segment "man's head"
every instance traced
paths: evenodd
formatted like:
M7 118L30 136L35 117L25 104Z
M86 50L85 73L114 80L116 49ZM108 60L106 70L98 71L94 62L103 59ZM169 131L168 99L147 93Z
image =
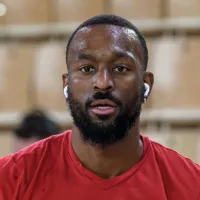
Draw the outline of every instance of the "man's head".
M37 110L34 109L25 115L21 123L14 132L17 137L20 138L26 139L34 137L38 139L36 140L40 140L46 138L55 134L59 133L59 129L55 122L52 121L43 111L36 109Z
M127 135L129 130L138 120L141 110L141 106L144 99L144 93L145 91L144 82L151 87L153 83L153 74L146 72L148 60L148 52L145 40L136 27L126 20L120 17L111 15L101 15L92 18L80 25L73 33L67 45L66 58L68 70L68 75L63 76L64 86L68 85L68 101L70 110L75 124L79 129L84 140L93 144L99 144L103 146L114 143L122 139Z

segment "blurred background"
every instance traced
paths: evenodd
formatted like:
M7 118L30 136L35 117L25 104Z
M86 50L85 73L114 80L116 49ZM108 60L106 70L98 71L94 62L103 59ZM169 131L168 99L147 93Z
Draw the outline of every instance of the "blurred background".
M10 154L18 149L42 138L41 135L37 137L26 130L32 130L29 125L24 125L26 116L30 114L44 116L37 110L42 110L55 126L44 137L51 135L53 130L57 133L70 128L72 121L67 108L63 94L61 75L66 72L65 57L65 48L70 34L79 24L90 17L98 14L109 13L116 14L126 18L131 21L139 28L146 38L149 51L149 61L148 70L155 74L155 84L150 98L144 106L141 121L141 133L162 144L175 150L200 164L200 39L200 0L194 0L39 0L0 0L0 157ZM23 133L29 133L29 137Z

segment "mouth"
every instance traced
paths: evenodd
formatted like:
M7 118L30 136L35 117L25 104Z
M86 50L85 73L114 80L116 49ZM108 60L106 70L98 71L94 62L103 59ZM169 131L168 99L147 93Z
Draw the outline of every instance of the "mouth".
M105 99L103 100L97 100L93 102L90 106L90 110L94 113L98 115L109 115L115 112L117 108L117 104L112 101Z

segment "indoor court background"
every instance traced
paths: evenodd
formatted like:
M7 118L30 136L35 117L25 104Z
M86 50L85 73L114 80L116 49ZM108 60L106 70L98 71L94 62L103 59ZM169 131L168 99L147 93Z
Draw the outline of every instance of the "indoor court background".
M173 149L190 158L200 164L200 0L0 0L0 121L0 157L7 155L13 152L13 130L19 123L23 114L28 110L35 106L40 106L47 111L52 118L61 126L63 130L70 128L72 122L63 95L61 75L66 72L65 59L65 49L69 35L80 23L92 16L99 14L108 13L117 14L130 20L139 28L146 38L149 51L149 61L148 70L153 72L155 76L155 81L153 90L151 96L144 107L141 120L141 133Z

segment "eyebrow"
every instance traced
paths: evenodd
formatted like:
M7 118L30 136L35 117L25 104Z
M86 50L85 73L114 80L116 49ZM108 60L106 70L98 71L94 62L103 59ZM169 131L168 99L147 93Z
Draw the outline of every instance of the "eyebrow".
M114 51L113 53L116 59L117 58L128 58L137 63L138 63L138 61L134 55L130 52L124 51L126 52L120 51ZM97 60L95 56L91 54L87 53L81 53L77 56L76 60L91 60L95 61Z
M88 60L96 60L95 56L94 56L91 54L82 53L77 56L77 60L83 59Z
M127 52L117 51L114 53L117 58L129 58L133 60L134 62L138 62L137 61L134 55L130 52Z

